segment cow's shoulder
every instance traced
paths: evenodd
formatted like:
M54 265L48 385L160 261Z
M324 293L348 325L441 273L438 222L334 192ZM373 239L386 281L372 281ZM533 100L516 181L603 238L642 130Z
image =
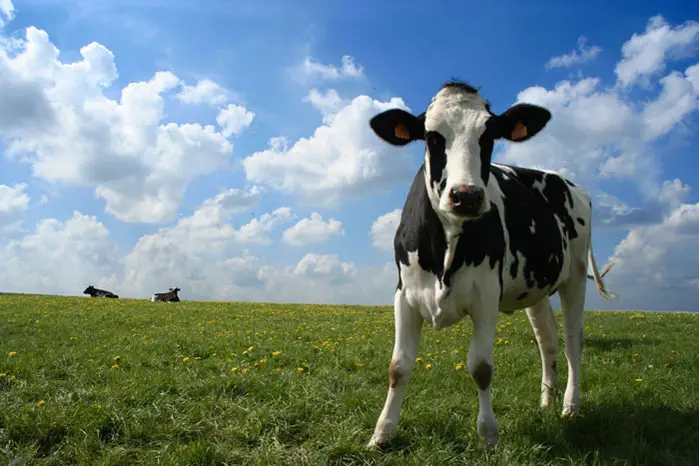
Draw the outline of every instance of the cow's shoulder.
M395 260L398 266L402 265L414 267L418 266L422 269L441 277L443 273L445 252L447 246L443 227L437 215L432 208L426 189L424 175L424 163L415 176L411 187L405 201L400 220L394 239ZM415 257L415 251L418 264L411 263L410 256ZM398 287L402 287L400 281Z

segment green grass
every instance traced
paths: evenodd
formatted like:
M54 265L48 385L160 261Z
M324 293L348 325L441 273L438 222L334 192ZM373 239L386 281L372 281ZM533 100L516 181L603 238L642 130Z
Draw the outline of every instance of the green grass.
M477 398L474 382L457 365L465 361L471 329L470 320L440 332L424 327L418 365L409 384L396 440L381 451L364 451L385 398L394 331L391 308L191 302L153 304L144 300L116 300L17 295L3 295L0 302L0 465L21 457L21 464L232 464L366 464L435 465L464 464L699 464L699 319L697 315L619 312L587 312L582 384L584 413L580 418L567 421L560 418L560 398L554 410L542 411L538 406L541 366L526 314L501 315L495 349L494 405L502 439L496 449L484 453L476 433ZM567 372L561 339L559 384L564 389Z

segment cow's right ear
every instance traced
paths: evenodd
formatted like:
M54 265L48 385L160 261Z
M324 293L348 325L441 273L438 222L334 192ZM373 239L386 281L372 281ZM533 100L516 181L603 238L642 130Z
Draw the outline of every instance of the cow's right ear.
M425 140L425 115L424 113L417 117L401 109L392 109L383 112L373 117L370 121L370 125L373 131L383 140L393 145L402 146L416 140Z

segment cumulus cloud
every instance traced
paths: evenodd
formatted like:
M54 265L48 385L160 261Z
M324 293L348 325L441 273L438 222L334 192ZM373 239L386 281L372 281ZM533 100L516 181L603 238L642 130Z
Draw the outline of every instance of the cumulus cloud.
M658 15L649 19L644 33L633 35L622 47L622 54L623 58L616 66L615 71L619 81L624 86L629 86L640 80L645 80L665 70L667 61L681 59L695 54L699 45L699 22L693 21L688 21L673 28L662 16Z
M614 273L610 273L607 279L609 285L619 296L619 304L627 308L666 310L699 310L696 298L699 288L699 248L696 247L699 236L699 204L685 204L680 205L671 212L659 223L631 228L627 235L616 247L611 260L616 263Z
M15 16L15 8L13 4L12 0L0 0L0 28L4 27L5 24L13 20Z
M156 72L150 80L130 83L122 89L118 101L109 98L104 94L118 76L113 53L101 44L93 42L80 49L81 60L71 63L59 61L59 51L50 41L47 32L29 26L24 38L11 47L7 42L0 43L0 137L7 142L9 156L31 164L35 176L53 182L60 182L93 189L96 195L105 202L105 210L121 220L129 222L159 222L174 219L187 186L197 177L228 166L233 148L227 137L243 130L252 119L252 113L226 107L219 116L220 133L212 125L164 123L166 97L184 85L180 98L193 102L221 102L219 88L202 80L190 89L172 72Z
M578 47L570 53L559 56L553 57L545 64L545 68L548 69L566 67L570 67L588 62L596 58L602 50L599 46L586 47L587 38L584 36L580 36L578 40Z
M404 182L414 176L415 167L407 150L391 146L382 141L371 131L368 122L376 113L393 108L409 109L399 97L383 103L363 95L354 99L334 116L331 123L319 126L311 137L298 139L291 147L285 138L272 138L267 150L253 154L242 161L247 179L253 182L265 184L275 189L294 194L310 205L321 207L335 207L343 202L362 196L383 192L396 184Z
M220 109L216 119L217 122L221 128L221 133L226 137L239 134L250 126L255 116L254 113L239 105L230 104L226 107Z
M34 233L28 235L19 240L10 241L0 252L0 288L21 292L61 294L81 294L87 284L102 285L117 281L115 273L119 268L119 260L118 249L111 243L107 228L93 216L84 215L76 211L71 218L63 222L53 219L46 219L39 222Z
M24 182L10 186L0 184L0 234L4 231L14 230L18 228L29 207L30 198L26 192L27 185Z
M348 102L340 96L338 92L334 89L330 89L325 93L314 88L310 90L308 95L303 100L304 102L308 102L321 112L324 124L330 124L336 115L346 106Z
M365 77L363 67L356 65L354 57L346 55L341 58L341 65L339 68L332 64L324 64L317 61L311 57L307 57L298 65L292 71L292 76L298 81L305 83L315 81L333 81L343 79L362 79Z
M401 218L402 209L398 208L379 217L373 222L370 230L370 234L372 238L373 245L378 249L385 251L393 251L393 247L394 237Z
M199 79L195 86L187 85L183 85L181 91L175 97L184 103L193 104L198 104L221 105L225 103L229 100L230 92L226 89L213 81L209 79Z
M322 215L317 212L313 212L309 218L304 218L294 225L283 232L282 238L286 243L298 246L307 245L326 241L333 236L344 236L344 230L341 222L331 217L326 223L323 219Z

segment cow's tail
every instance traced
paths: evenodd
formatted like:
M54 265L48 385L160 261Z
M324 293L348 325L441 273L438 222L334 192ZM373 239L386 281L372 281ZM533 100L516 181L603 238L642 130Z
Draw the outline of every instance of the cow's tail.
M604 299L611 300L617 297L615 294L608 291L602 279L605 274L610 270L614 263L610 263L601 274L598 270L594 257L592 246L591 243L588 252L588 257L592 270L592 276L588 275L588 278L594 280L596 286L599 293Z

